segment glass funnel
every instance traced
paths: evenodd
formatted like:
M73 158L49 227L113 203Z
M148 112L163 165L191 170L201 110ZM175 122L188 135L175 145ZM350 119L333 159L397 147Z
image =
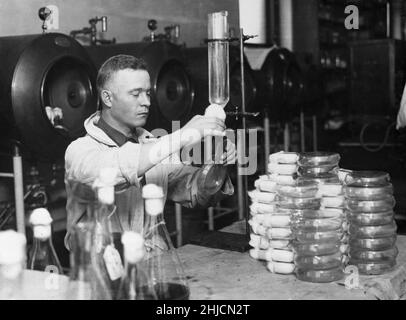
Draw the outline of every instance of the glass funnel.
M229 100L229 51L227 11L223 11L219 12L211 13L208 16L208 61L209 71L208 69L209 77L209 102L212 104L218 104L224 108Z
M215 104L223 108L228 104L230 96L229 93L229 48L227 10L208 14L208 46L209 100L211 106ZM210 156L209 161L205 160L203 168L203 183L205 191L211 194L218 192L224 183L227 176L227 168L223 165L216 163L223 153L225 149L226 138L220 140L208 137L210 140L208 144Z

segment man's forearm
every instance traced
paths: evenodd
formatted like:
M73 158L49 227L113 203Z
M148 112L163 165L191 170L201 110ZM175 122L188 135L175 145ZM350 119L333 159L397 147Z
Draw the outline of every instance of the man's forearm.
M141 146L141 148L138 169L137 173L139 177L143 176L146 172L156 165L164 160L174 153L179 152L185 143L182 139L181 130L177 130L171 134L166 135L157 139L157 141L152 142L139 145Z

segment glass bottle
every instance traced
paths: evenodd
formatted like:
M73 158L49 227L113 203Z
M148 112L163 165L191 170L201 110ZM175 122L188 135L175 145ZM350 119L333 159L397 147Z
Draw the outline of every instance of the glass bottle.
M143 236L145 240L146 253L145 260L146 266L152 281L158 300L185 300L189 299L189 287L183 269L182 264L172 243L163 217L164 201L164 194L162 188L153 184L149 184L143 187L142 194L144 202L145 220L143 232Z
M0 231L0 300L9 300L24 299L23 281L23 269L25 268L26 256L25 249L26 251L26 240L25 236L12 230Z
M28 269L63 274L63 270L53 245L51 227L52 219L47 209L43 208L38 208L33 210L30 217L30 222L33 227L33 245L29 253L28 264Z
M126 231L122 237L122 242L124 247L125 267L125 271L120 283L120 287L118 292L117 299L122 300L156 300L157 298L152 281L148 273L144 259L145 253L144 239L140 234L132 231Z
M115 298L123 271L123 266L119 251L116 248L115 241L123 232L120 220L116 213L116 207L114 204L114 184L117 174L117 170L113 168L104 168L101 171L95 185L97 192L98 203L95 212L95 253L100 265L108 276L109 281L109 285L111 289L112 297Z
M82 217L78 223L72 227L70 239L70 268L71 266L69 286L67 293L67 299L89 300L108 300L113 299L108 275L101 256L97 251L96 244L96 213L98 206L97 194L93 188L85 184L78 182L71 182L72 188L72 195L81 205L79 210L83 210Z
M70 300L111 300L112 298L111 291L104 272L94 254L94 225L90 222L79 222L73 229L71 235L71 246L70 261L71 267L69 284L66 298Z
M224 110L218 111L212 109L224 109L230 99L229 86L229 41L227 11L220 11L208 15L208 46L209 100L211 105L206 109L205 116L215 116L225 121L225 114ZM224 165L218 164L218 160L225 150L226 137L219 140L209 136L206 142L209 149L209 153L211 157L208 162L206 158L203 168L203 173L204 179L203 184L206 191L212 194L220 190L227 176L227 169ZM213 151L212 144L214 145Z

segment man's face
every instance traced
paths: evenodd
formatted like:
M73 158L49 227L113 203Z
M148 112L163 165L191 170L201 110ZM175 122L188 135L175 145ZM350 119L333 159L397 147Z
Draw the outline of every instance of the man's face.
M119 71L114 74L108 85L112 95L111 104L111 116L120 124L131 130L145 125L148 115L150 104L150 91L151 87L150 82L150 77L147 71L143 70L124 69Z

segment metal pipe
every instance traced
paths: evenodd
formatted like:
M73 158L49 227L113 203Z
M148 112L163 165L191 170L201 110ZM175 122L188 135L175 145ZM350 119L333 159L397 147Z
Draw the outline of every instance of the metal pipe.
M391 10L391 6L389 1L387 1L386 8L386 34L387 38L390 38L391 34L391 29L390 24L391 18L390 20Z
M16 212L16 217L17 231L25 235L25 225L24 202L23 178L22 159L20 155L18 146L15 146L14 149L13 163L14 179L15 204Z
M177 247L178 247L182 246L183 242L183 238L182 219L182 208L180 204L176 203L175 204L175 213L176 231Z
M290 142L290 138L289 125L288 123L285 123L284 132L284 151L287 152L289 151Z
M288 49L293 51L293 0L283 0L279 2L280 26L279 31L280 29L280 46Z
M0 173L0 177L5 178L14 178L14 174L12 173Z
M243 28L240 28L239 42L240 46L240 62L241 84L241 112L244 114L246 111L245 88L244 60L244 37ZM246 222L246 234L248 239L250 229L248 224L249 216L248 203L247 194L248 186L247 177L245 174L242 176L243 190L243 212L239 211L240 215L242 213L240 220L245 216ZM246 155L246 117L242 117L242 124L243 138L242 142L243 152L244 158Z
M313 151L317 151L318 147L317 130L317 119L316 115L314 115L312 116L313 128Z
M301 110L300 113L300 125L301 143L301 152L305 152L305 119L303 110Z
M265 173L268 174L269 174L268 169L268 161L270 153L270 124L268 112L265 112L264 121L264 138L265 162Z

